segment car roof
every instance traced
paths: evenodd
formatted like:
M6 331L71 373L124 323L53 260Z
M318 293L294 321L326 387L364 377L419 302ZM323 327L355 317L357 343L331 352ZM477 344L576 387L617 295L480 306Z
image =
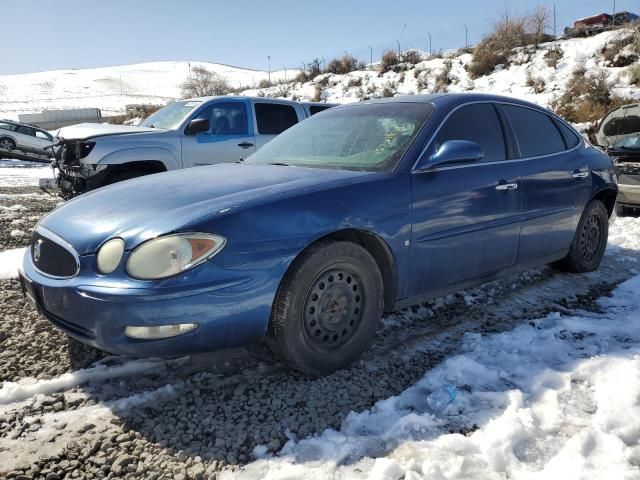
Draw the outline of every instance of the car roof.
M226 95L222 95L220 96L209 96L197 97L186 99L182 99L179 101L198 101L207 102L213 100L236 100L243 99L241 100L262 101L283 103L294 104L301 104L301 102L279 98L268 97L252 96Z
M444 93L417 95L409 95L375 99L341 105L340 108L357 105L368 104L401 103L431 103L437 106L452 107L460 104L478 101L487 101L507 103L512 103L540 110L549 113L549 110L530 102L512 97L482 93L469 93Z

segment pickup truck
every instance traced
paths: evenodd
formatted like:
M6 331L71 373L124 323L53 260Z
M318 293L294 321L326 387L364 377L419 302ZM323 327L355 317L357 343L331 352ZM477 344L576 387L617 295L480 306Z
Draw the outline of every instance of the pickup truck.
M259 97L220 96L188 99L175 102L157 111L137 126L98 124L82 124L61 128L58 133L59 142L52 165L57 170L56 183L63 197L69 198L93 189L127 179L170 170L220 163L236 162L247 157L284 130L312 115L333 105L322 103L305 103Z

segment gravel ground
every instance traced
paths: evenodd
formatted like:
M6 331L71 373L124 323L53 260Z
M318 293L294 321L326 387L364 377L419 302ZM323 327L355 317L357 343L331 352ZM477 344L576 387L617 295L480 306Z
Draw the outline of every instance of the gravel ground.
M17 280L0 281L0 381L15 382L31 377L50 387L36 395L26 392L21 402L6 403L0 395L0 478L208 478L215 478L218 471L239 468L251 460L255 445L265 445L270 452L277 452L288 439L312 435L330 427L338 427L349 412L369 408L377 401L399 393L423 376L426 371L459 348L459 340L465 332L491 333L505 330L552 311L567 312L575 309L598 310L594 300L630 276L634 265L627 257L640 258L636 250L607 255L600 271L585 275L560 274L546 267L386 316L372 346L361 361L348 369L318 380L286 370L262 347L167 361L140 362L121 357L113 357L70 340L40 317L21 297ZM58 203L30 187L0 188L0 250L28 245L30 230L40 216ZM451 430L466 433L474 430L474 425L451 424ZM14 228L25 232L25 236L12 234Z

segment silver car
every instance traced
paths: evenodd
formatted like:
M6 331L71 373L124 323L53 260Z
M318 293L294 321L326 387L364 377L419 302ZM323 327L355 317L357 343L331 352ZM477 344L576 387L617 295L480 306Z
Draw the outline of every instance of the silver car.
M0 120L0 150L12 151L17 150L28 153L35 153L41 155L51 155L52 151L45 148L49 147L56 142L55 138L50 134L44 130L28 124L24 124L8 120Z

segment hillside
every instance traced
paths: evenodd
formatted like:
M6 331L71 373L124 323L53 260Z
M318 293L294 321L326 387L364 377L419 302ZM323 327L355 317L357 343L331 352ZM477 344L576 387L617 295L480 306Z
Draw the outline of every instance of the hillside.
M317 100L342 103L386 96L420 94L446 91L451 92L475 91L513 96L549 107L567 91L567 87L575 72L581 68L587 69L587 76L601 75L605 77L611 94L625 99L640 98L640 87L630 83L627 71L638 67L637 57L630 65L620 67L611 65L627 63L614 56L616 47L620 49L620 58L629 52L618 45L633 35L633 30L621 29L591 37L562 40L541 44L538 48L524 47L514 50L506 67L499 65L493 73L472 80L467 70L472 60L472 53L448 52L441 56L428 59L426 54L418 52L424 60L414 64L397 65L396 70L380 74L376 71L355 71L345 75L323 74L308 82L277 86L266 89L253 89L242 92L249 95L281 96L302 100ZM634 60L629 53L629 61Z
M414 62L396 65L393 72L379 73L379 65L343 74L324 73L307 82L290 81L267 88L257 88L261 80L267 80L268 72L232 67L213 63L191 62L191 67L203 66L227 78L233 88L249 87L241 94L344 103L386 96L429 93L441 91L456 92L472 91L510 95L550 107L564 95L576 72L583 67L589 77L598 75L606 81L608 92L627 101L640 98L640 88L631 82L640 79L637 57L628 56L628 62L618 60L625 55L624 38L631 38L633 31L622 29L588 38L562 40L541 44L537 49L531 46L514 49L506 66L500 65L490 74L472 80L467 70L473 58L470 52L454 51L430 57L423 52L415 52ZM90 69L53 71L29 74L0 76L0 118L17 118L17 114L59 108L98 107L107 115L123 113L125 105L140 103L162 104L180 97L180 84L189 76L189 61L176 62L156 62L125 66ZM271 73L273 83L285 80L285 71ZM300 71L288 70L287 79L294 78ZM590 118L597 117L600 112L590 111ZM636 78L627 74L634 68Z
M268 79L268 72L241 68L212 63L179 61L180 62L156 62L122 66L72 70L61 70L15 75L0 75L0 118L10 118L17 119L18 114L37 112L47 109L62 109L92 107L101 108L103 115L122 114L126 104L162 104L180 97L180 85L189 77L189 67L202 66L225 77L233 88L246 87L258 85L260 81ZM285 71L276 71L271 73L272 82L285 78ZM298 71L288 71L288 77L292 78Z

